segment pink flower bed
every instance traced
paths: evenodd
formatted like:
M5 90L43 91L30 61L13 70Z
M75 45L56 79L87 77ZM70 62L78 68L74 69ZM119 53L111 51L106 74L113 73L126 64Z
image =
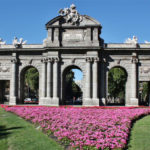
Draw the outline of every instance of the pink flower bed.
M130 130L132 121L140 117L140 116L150 114L150 109L139 108L137 109L115 109L81 108L68 108L60 107L62 108L54 107L23 107L6 107L5 110L12 112L25 119L30 121L35 124L41 127L44 131L48 133L52 133L60 140L64 142L69 142L71 146L81 150L84 149L117 149L121 149L125 147L127 143L128 137Z

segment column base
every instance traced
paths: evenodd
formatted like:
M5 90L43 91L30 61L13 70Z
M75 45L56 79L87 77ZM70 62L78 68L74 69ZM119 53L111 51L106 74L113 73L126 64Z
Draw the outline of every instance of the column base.
M59 98L43 97L45 98L40 98L40 100L39 105L52 106L59 106Z
M85 98L84 97L82 106L99 106L99 99L97 98L91 99L93 98Z
M9 105L16 105L16 97L10 97Z
M46 97L42 97L40 98L39 99L39 105L43 105L44 101L45 101Z
M130 107L131 106L139 106L138 103L138 99L136 98L130 98L130 104L127 104L125 105Z

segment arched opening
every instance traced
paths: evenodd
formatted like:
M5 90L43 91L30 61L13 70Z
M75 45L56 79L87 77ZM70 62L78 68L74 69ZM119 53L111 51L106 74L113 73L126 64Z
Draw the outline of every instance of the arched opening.
M29 66L29 67L24 68L21 73L20 88L21 92L20 90L20 102L18 103L25 104L38 104L39 98L39 74L38 70L34 67L33 66Z
M140 81L139 84L139 105L144 106L150 106L150 81Z
M108 86L107 101L107 105L125 105L125 100L126 86L127 76L127 72L121 67L115 67L111 69L110 68L108 75Z
M63 79L62 96L62 100L61 104L64 105L82 105L83 91L83 74L81 70L81 69L76 66L71 66L67 68L66 68L63 73Z
M10 81L8 80L0 80L0 104L8 104L9 103L10 93Z

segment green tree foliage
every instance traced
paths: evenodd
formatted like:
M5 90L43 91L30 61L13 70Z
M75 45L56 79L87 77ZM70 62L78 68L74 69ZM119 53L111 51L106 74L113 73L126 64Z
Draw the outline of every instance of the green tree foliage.
M32 92L37 92L39 87L39 74L37 70L38 69L31 67L33 68L30 68L26 71L25 76L25 85L30 88L30 90L34 91Z
M142 82L141 86L143 86L139 88L142 89L142 102L145 102L142 104L146 103L145 104L149 101L149 96L150 86L150 82Z
M126 73L122 68L116 67L114 68L113 68L109 71L108 78L108 91L110 95L110 96L115 98L117 97L124 98L125 96L125 86L127 78L127 74Z

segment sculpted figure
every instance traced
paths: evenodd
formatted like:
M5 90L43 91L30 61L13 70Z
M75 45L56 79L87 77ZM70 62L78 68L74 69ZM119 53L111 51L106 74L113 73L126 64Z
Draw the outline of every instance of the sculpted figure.
M82 19L82 16L80 16L76 9L76 7L73 3L70 7L71 8L65 8L60 10L59 13L61 16L66 16L66 22L69 23L69 22L73 25L77 24L82 21L83 17Z
M149 41L145 41L146 44L150 44L150 42Z
M134 35L132 39L130 38L128 38L125 42L125 43L129 43L136 44L138 43L138 38L135 36Z
M28 41L23 41L23 38L20 38L18 42L18 38L16 37L14 37L13 44L16 48L21 48L23 44L24 46L27 42Z
M2 41L4 40L1 38L0 39L0 45L6 45L6 41Z

